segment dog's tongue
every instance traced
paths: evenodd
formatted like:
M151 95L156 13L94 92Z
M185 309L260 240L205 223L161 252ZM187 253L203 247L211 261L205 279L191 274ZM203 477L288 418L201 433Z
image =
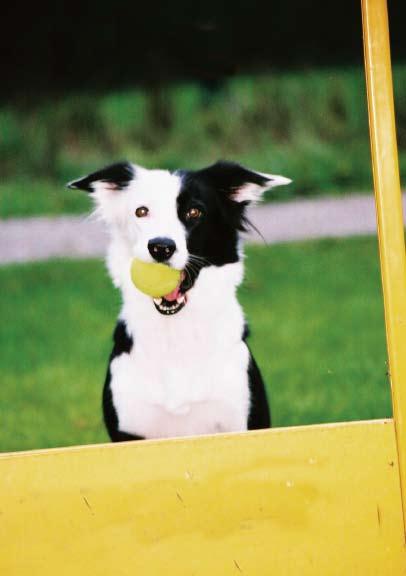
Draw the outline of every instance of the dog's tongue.
M162 296L168 301L175 301L180 295L181 294L180 289L181 284L185 276L184 272L182 272L180 281L176 288L172 291L166 295Z
M176 301L180 294L180 283L173 291L166 295L164 295L165 300L170 301Z

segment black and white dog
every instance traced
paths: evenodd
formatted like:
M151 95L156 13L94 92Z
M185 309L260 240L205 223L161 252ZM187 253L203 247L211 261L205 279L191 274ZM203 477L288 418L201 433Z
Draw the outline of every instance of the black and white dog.
M96 205L96 211L107 224L110 234L107 263L113 282L122 292L123 305L114 335L114 347L110 358L103 396L103 407L106 426L113 441L206 434L266 428L270 426L270 414L261 374L246 342L247 330L242 310L236 298L236 290L243 277L243 258L240 234L247 225L245 210L249 203L257 201L266 189L291 182L287 178L252 171L232 162L220 162L198 171L180 171L150 170L127 163L114 164L67 185L91 193ZM180 285L164 298L154 299L137 290L130 279L130 264L134 257L147 262L158 261L183 271Z

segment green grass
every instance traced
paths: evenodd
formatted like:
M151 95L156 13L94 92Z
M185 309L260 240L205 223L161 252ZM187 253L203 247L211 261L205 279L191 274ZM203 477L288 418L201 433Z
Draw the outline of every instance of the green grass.
M51 215L68 213L71 214L78 214L90 211L91 204L88 195L76 193L72 191L52 180L30 179L26 177L6 182L0 182L0 218L8 218L16 216L23 217L38 215Z
M239 294L252 328L251 345L265 377L272 403L274 424L278 426L385 417L391 414L389 390L386 375L386 359L376 240L369 238L262 247L251 247L248 251L246 281ZM47 263L0 268L2 329L0 333L1 386L0 391L1 418L0 449L5 451L106 441L101 419L100 399L113 326L119 306L119 297L111 286L102 264L94 261Z
M0 217L33 214L51 214L82 211L86 203L77 192L62 192L64 183L112 161L125 158L148 167L176 168L201 166L221 158L237 160L259 170L284 174L294 179L294 184L275 193L278 198L350 191L370 190L372 185L364 75L361 67L327 70L309 70L234 78L225 82L222 88L212 94L197 84L168 85L155 90L133 89L120 92L71 94L65 98L27 103L16 102L0 108L0 172L2 176ZM394 66L394 78L402 175L406 176L406 65Z

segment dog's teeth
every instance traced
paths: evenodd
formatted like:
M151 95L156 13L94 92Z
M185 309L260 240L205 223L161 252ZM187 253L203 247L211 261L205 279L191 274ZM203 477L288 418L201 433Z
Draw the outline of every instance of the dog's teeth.
M186 294L180 294L176 300L170 302L163 298L152 298L157 308L162 314L167 315L173 315L177 313L185 304L187 302L187 298Z

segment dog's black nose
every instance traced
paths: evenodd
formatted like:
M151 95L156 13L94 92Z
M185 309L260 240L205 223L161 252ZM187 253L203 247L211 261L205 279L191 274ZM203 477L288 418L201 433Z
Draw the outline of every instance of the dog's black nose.
M148 243L148 249L151 255L155 260L159 262L163 262L167 260L172 256L176 249L176 245L174 241L168 238L157 237L152 239Z

